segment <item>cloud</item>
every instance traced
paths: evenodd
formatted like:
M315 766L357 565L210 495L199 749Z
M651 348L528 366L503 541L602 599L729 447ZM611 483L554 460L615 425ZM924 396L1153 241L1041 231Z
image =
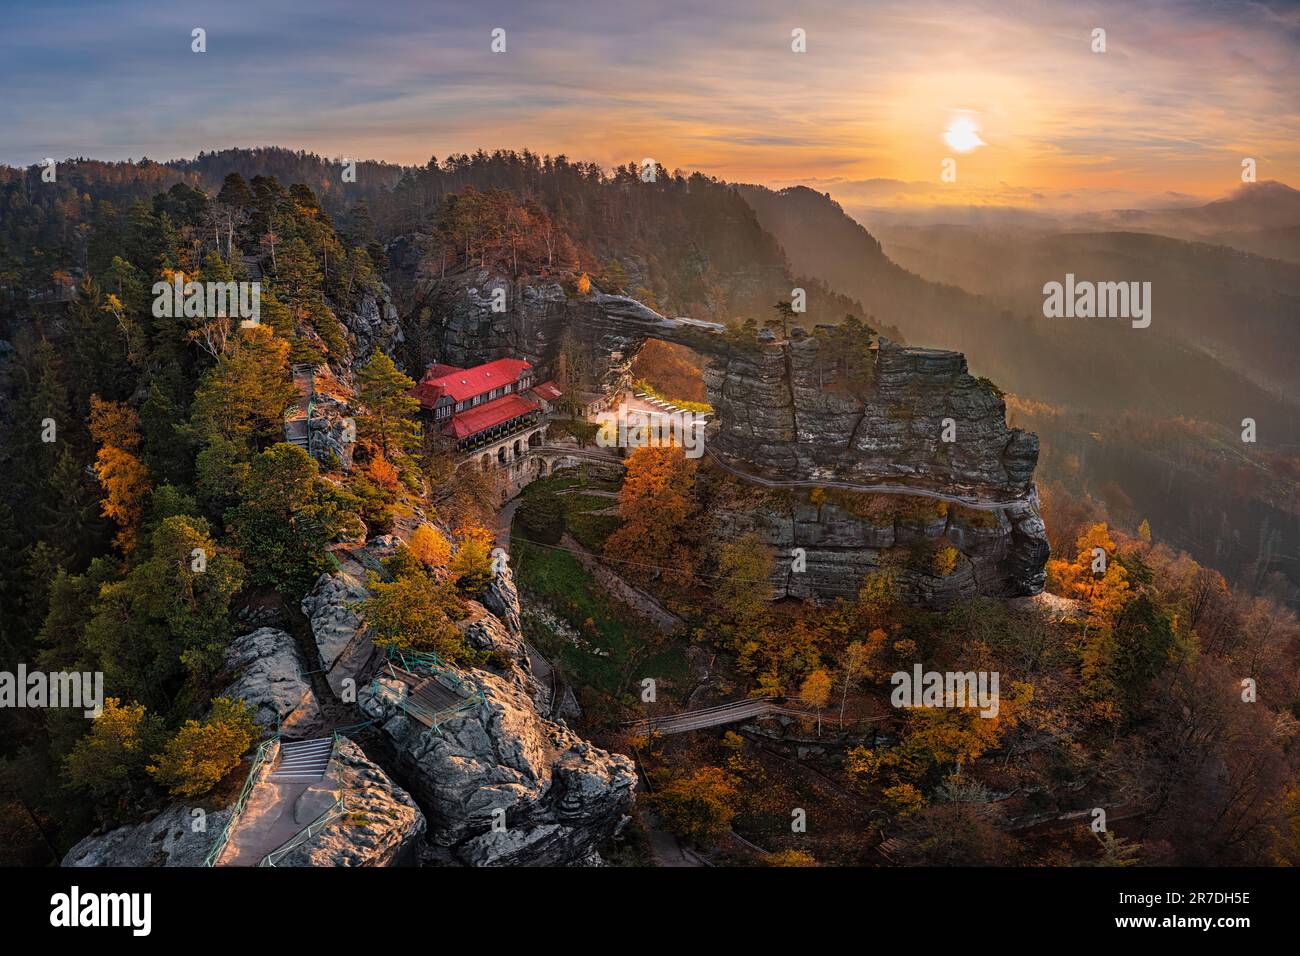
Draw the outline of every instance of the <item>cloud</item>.
M1230 189L1244 155L1259 159L1261 175L1293 180L1300 171L1300 10L1282 3L1133 2L892 0L852 7L833 0L725 0L622 5L593 0L391 2L365 6L341 0L156 4L130 0L114 4L52 0L8 10L0 45L0 121L6 130L0 161L22 165L44 156L175 157L226 146L266 143L409 163L485 146L529 148L612 164L651 156L670 168L699 168L724 178L772 183L839 179L867 202L1050 203L1069 193L1212 196ZM959 157L957 182L939 189L943 126L956 109L977 112L985 148ZM207 29L208 53L190 53L190 29ZM507 53L490 53L490 29L507 29ZM1107 53L1090 52L1091 29L1107 29ZM792 28L807 30L808 53L790 51Z

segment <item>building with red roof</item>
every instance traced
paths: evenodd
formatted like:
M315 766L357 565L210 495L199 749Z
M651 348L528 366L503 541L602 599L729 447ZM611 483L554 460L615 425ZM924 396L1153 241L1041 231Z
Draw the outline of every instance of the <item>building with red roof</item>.
M534 387L532 365L523 359L499 359L467 369L441 364L431 365L421 380L410 392L444 435L455 440L459 449L465 451L487 444L537 423L561 394L552 381Z

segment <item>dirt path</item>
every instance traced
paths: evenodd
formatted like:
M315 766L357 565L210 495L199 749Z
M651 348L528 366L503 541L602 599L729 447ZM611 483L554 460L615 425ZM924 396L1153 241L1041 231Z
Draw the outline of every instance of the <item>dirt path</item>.
M504 549L508 554L510 547L513 517L522 500L521 496L516 496L504 505L498 515L495 531L495 545Z

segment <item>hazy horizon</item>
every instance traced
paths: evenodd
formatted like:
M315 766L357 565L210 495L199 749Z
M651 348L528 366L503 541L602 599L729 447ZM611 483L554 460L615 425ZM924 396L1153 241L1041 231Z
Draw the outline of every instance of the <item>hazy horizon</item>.
M793 10L768 0L739 7L666 4L652 13L591 3L390 4L359 17L340 2L277 5L177 3L160 12L141 2L104 6L60 0L13 10L0 46L0 77L11 94L0 107L7 132L0 162L21 166L76 155L108 160L191 156L218 147L281 144L331 157L379 157L405 166L476 148L522 148L612 165L652 158L665 166L778 188L799 182L830 193L846 205L1011 207L1050 212L1192 204L1226 196L1240 181L1242 158L1256 160L1259 179L1300 179L1300 88L1292 81L1300 64L1300 9L1289 3L1224 4L1169 0L1133 7L1119 3L964 3L932 8L894 1L855 11L817 1ZM205 30L206 52L191 52L194 28ZM940 179L944 159L956 160L956 182ZM504 30L505 52L491 52L492 30ZM804 30L806 53L793 52L793 30ZM1096 29L1105 30L1106 50L1094 53Z

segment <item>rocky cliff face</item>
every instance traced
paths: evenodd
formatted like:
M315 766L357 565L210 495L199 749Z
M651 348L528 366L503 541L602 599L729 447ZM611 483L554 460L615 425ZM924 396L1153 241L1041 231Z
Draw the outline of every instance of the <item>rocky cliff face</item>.
M437 284L428 290L431 304L440 321L432 330L433 340L427 344L440 360L453 365L468 366L505 357L523 358L545 372L553 368L565 329L569 326L571 306L561 285L551 280L511 280L487 270L474 270ZM506 293L507 312L492 311L494 292L498 288Z
M63 867L138 866L201 866L205 858L215 845L230 815L229 807L206 813L200 831L195 831L191 807L178 803L171 805L150 820L138 824L119 827L105 833L86 837L73 846L61 861Z
M929 492L1001 507L974 518L941 515L920 531L864 523L829 509L814 519L781 511L729 516L722 526L756 526L787 564L792 547L809 548L810 569L804 577L775 581L777 595L830 596L856 591L857 581L896 548L914 548L912 537L959 552L958 566L937 579L919 572L899 571L905 593L920 604L943 606L972 595L1028 595L1043 589L1047 547L1033 482L1039 451L1037 436L1007 426L1005 404L993 383L971 376L960 352L901 347L883 340L853 363L845 363L828 335L819 334L768 343L740 342L712 323L666 318L631 298L599 293L569 299L560 284L549 280L510 280L483 270L443 280L429 291L437 316L434 346L443 360L464 365L505 356L523 356L550 375L564 340L567 354L577 349L592 381L612 385L647 337L686 345L708 356L704 385L716 413L705 443L710 454L742 480L813 487L871 487L893 492ZM506 290L506 312L491 312L491 289Z
M342 310L339 317L353 337L353 365L359 367L367 361L376 348L390 353L405 341L398 311L393 301L392 293L386 285L380 284L378 295L368 294L362 297L355 311Z
M523 357L551 375L564 337L584 352L592 382L610 382L649 336L689 346L711 357L704 379L718 425L709 433L711 449L772 479L808 481L895 482L1010 498L1029 494L1038 457L1037 437L1005 424L1005 404L993 384L971 377L962 354L935 349L905 348L882 342L856 380L849 380L827 339L819 335L770 344L736 345L714 324L664 317L631 298L600 293L569 299L560 284L549 280L510 280L482 269L442 281L429 292L441 321L434 326L435 347L444 362L467 365L507 356ZM506 312L491 312L492 289L506 292Z
M530 277L511 279L486 269L465 272L425 286L422 300L437 317L417 350L428 358L463 367L507 357L522 358L536 366L542 379L554 375L561 350L565 347L591 385L613 382L648 336L692 344L708 338L700 329L721 329L709 323L667 319L632 298L593 292L586 296L570 298L559 281ZM494 312L491 307L495 289L505 292L506 312Z
M280 866L385 866L408 862L474 866L599 864L598 846L622 827L631 809L636 778L631 759L593 747L563 723L540 716L549 693L534 677L520 626L521 608L510 570L500 568L480 604L469 601L469 614L460 624L470 647L497 652L492 669L449 669L449 673L482 694L466 710L440 721L437 731L409 718L384 697L405 687L379 673L370 681L372 645L353 607L367 592L356 576L340 571L322 576L302 604L320 657L311 667L325 669L331 688L338 692L346 676L361 682L355 721L377 718L381 741L367 736L365 746L341 737L328 775L318 787L327 805L341 792L347 812L279 861ZM291 634L264 626L237 639L228 657L227 694L245 699L268 729L278 719L295 739L327 734L332 724L319 706ZM64 866L199 865L215 844L230 814L230 806L205 806L205 828L195 833L190 806L176 803L148 821L85 838L66 856ZM378 539L357 558L366 565L392 549L391 539ZM323 804L315 792L302 811L304 826L317 817Z
M359 695L362 710L377 720L394 747L401 773L429 818L429 838L445 861L477 866L564 865L598 861L595 848L622 827L632 806L636 777L631 759L593 747L562 723L541 717L537 701L546 695L533 676L518 625L520 610L508 567L500 570L486 600L504 611L502 618L475 604L465 626L467 640L472 646L499 651L502 664L497 673L481 669L457 673L482 694L472 706L439 722L436 734L403 713L394 703L406 692L400 683L382 678Z
M977 510L917 497L834 492L833 499L815 503L804 490L764 495L757 504L752 497L733 504L720 488L736 479L716 471L706 474L703 492L720 538L733 539L753 532L772 548L775 560L771 582L773 598L791 597L824 600L855 597L866 574L886 570L893 574L899 589L911 603L941 610L977 596L1004 598L1036 594L1044 588L1047 541L1035 498L1000 509Z
M932 349L902 348L884 342L861 373L867 380L847 381L825 339L811 338L715 355L705 372L706 388L717 414L718 428L710 437L711 449L772 479L865 483L905 483L916 487L1005 498L1027 496L1039 455L1036 436L1005 425L1005 404L993 385L970 376L962 354Z
M323 718L317 701L306 675L309 668L304 665L293 638L287 632L271 627L263 627L235 639L227 653L226 670L235 677L222 693L226 697L245 700L253 711L256 722L269 731L281 730L294 736L306 736L319 728Z

